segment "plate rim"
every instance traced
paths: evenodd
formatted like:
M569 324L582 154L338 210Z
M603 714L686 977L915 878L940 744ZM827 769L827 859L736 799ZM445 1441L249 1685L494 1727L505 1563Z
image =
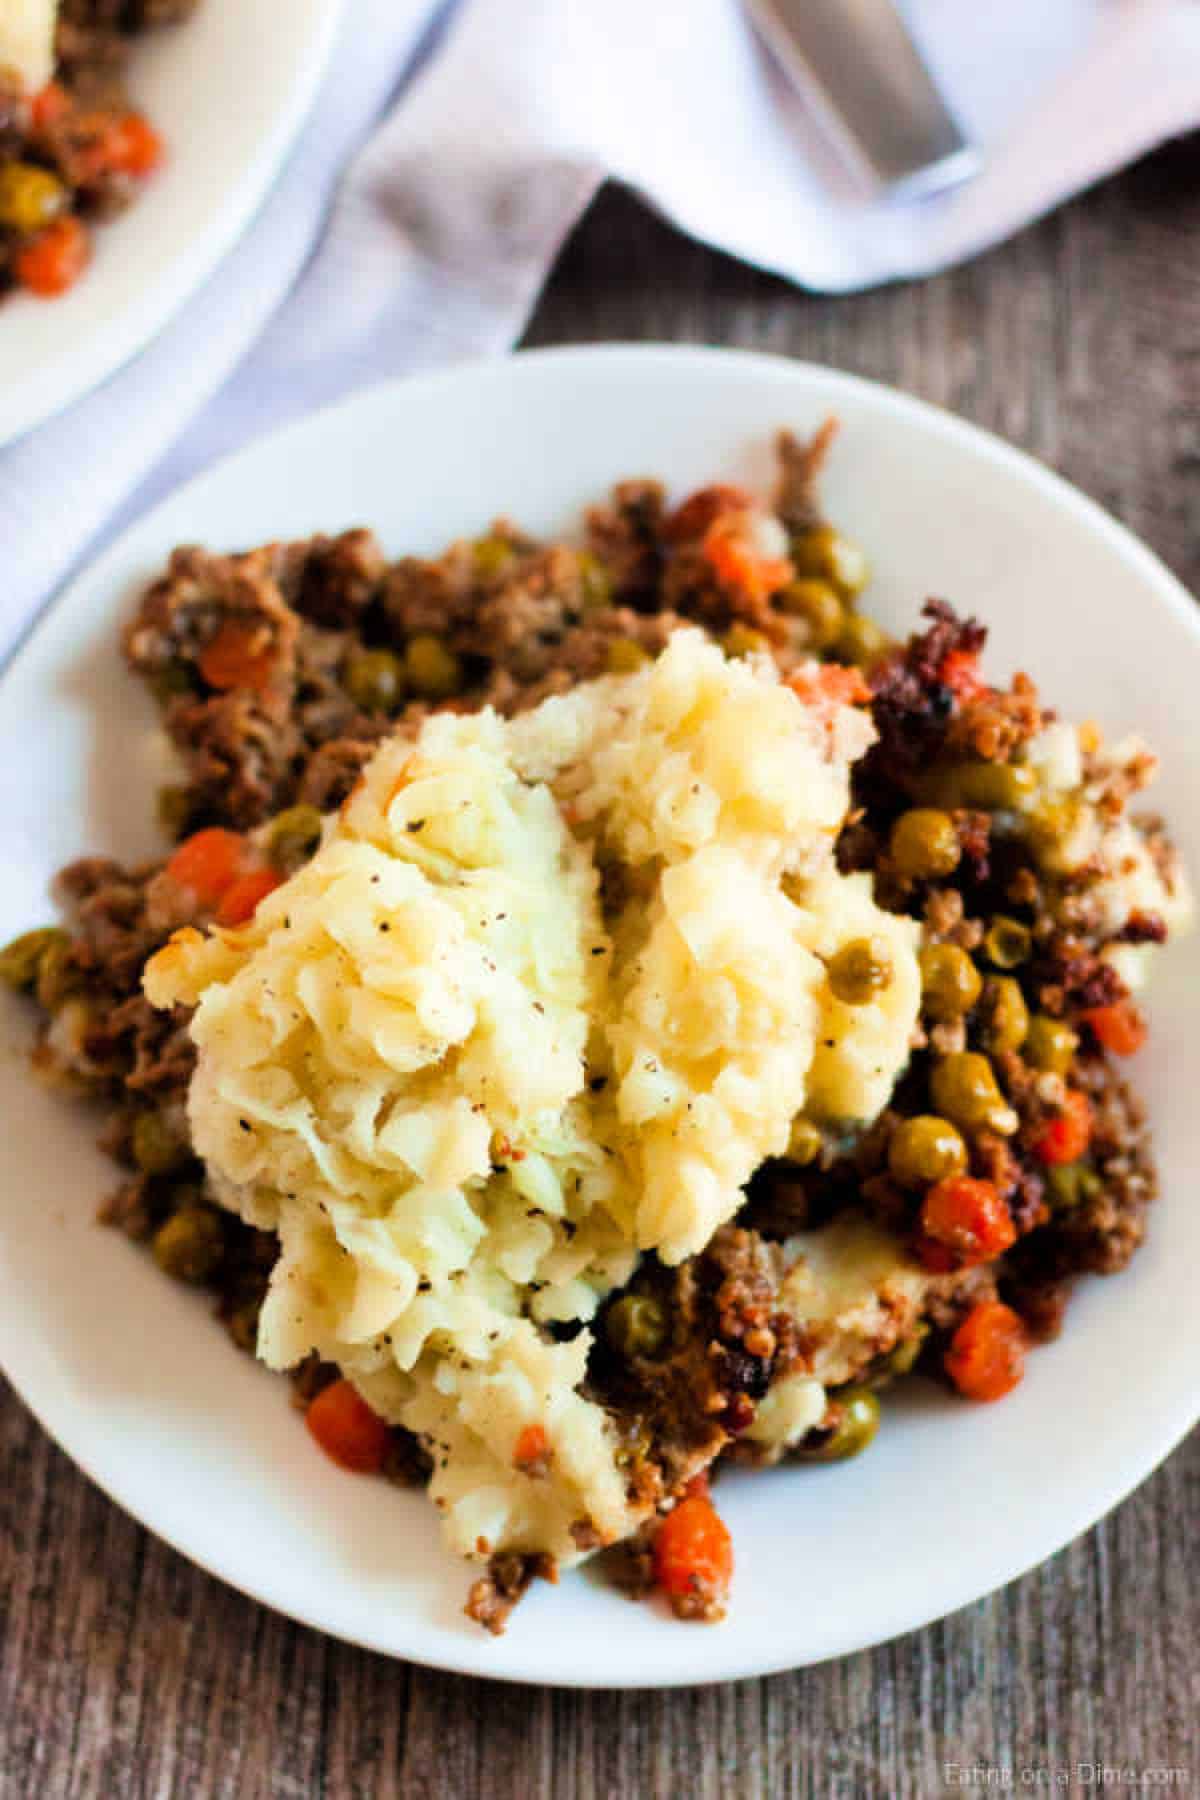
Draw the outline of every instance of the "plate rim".
M135 518L97 557L88 560L44 607L0 671L0 694L8 687L26 654L75 596L94 584L118 579L128 540L143 531L160 512L200 490L217 475L260 457L285 453L288 440L322 432L329 420L378 406L385 409L418 390L431 394L499 370L520 382L524 370L559 364L633 360L710 367L737 364L761 375L863 396L961 443L1044 490L1151 583L1200 649L1200 610L1182 583L1153 550L1095 500L1031 454L943 407L888 384L815 362L749 349L638 341L529 348L504 357L479 359L360 388L347 397L301 416L215 460ZM787 1654L721 1656L716 1644L712 1671L696 1674L642 1673L632 1682L594 1681L545 1668L545 1650L537 1646L489 1667L466 1655L397 1648L365 1631L335 1627L280 1592L267 1571L253 1588L215 1556L199 1557L122 1493L119 1479L97 1477L88 1459L76 1454L26 1391L19 1374L21 1359L8 1344L0 1366L19 1398L54 1443L111 1501L185 1559L241 1594L305 1626L374 1653L453 1673L512 1683L607 1691L698 1687L759 1677L849 1657L925 1627L1006 1587L1073 1543L1146 1481L1200 1419L1200 1392L1179 1404L1154 1432L1131 1475L1124 1469L1097 1479L1047 1545L981 1591L973 1579L952 1584L958 1596L913 1619L910 1608L881 1611L868 1631L851 1633L839 1648L799 1661Z
M189 248L167 264L148 301L123 305L104 326L97 355L80 366L67 357L50 365L50 374L18 385L14 399L0 395L0 451L15 444L37 428L56 419L128 365L157 338L186 303L208 282L224 259L242 239L271 192L312 107L329 64L348 0L316 0L314 26L293 86L270 126L248 178L231 184L228 197Z

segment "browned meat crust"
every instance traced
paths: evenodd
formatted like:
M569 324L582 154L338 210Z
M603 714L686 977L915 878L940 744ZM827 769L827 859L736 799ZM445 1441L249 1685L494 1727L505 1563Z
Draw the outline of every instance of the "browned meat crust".
M465 1613L494 1636L502 1635L513 1610L535 1579L543 1579L553 1583L557 1581L557 1567L553 1558L543 1554L525 1556L511 1553L493 1556L488 1565L488 1572L470 1587Z

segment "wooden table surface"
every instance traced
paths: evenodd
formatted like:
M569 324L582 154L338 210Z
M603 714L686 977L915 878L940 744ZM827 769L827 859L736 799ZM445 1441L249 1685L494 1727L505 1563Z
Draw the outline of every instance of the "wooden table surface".
M1171 1791L1200 1789L1200 1611L1192 1552L1200 1527L1200 1433L1097 1529L1005 1591L873 1653L759 1681L675 1693L563 1693L438 1675L352 1649L274 1616L191 1567L101 1497L6 1391L0 1399L0 1596L0 1800L57 1800L61 1796L430 1796L440 1800L621 1797L934 1795L989 1791L1089 1791L1076 1764L1177 1771ZM530 342L664 338L753 346L865 373L945 405L1038 454L1127 522L1200 591L1200 138L1170 147L968 267L923 283L840 299L812 298L680 238L624 194L605 194L567 248L529 332ZM986 1494L964 1497L964 1530L986 1528Z

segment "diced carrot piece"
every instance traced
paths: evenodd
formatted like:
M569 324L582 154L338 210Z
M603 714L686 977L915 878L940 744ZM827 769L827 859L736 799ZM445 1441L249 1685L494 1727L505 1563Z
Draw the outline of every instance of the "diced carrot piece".
M175 850L166 865L166 871L178 885L191 891L202 906L215 906L241 872L246 852L244 841L239 835L218 827L202 830L185 839Z
M272 868L252 869L234 879L221 896L216 913L216 922L223 927L232 928L245 924L253 917L259 903L282 884L283 877Z
M33 95L30 105L30 116L33 127L41 131L52 124L66 112L70 100L65 89L57 81L51 81Z
M81 275L90 258L90 235L76 214L66 213L25 242L16 253L13 266L17 283L40 298L56 297L66 292Z
M938 671L938 679L941 685L950 689L961 704L977 699L989 691L989 685L981 674L977 654L963 650L950 650L944 658Z
M673 1598L685 1598L692 1595L710 1597L719 1604L728 1592L733 1570L733 1549L730 1534L706 1494L689 1494L667 1515L654 1542L653 1557L656 1582Z
M1011 1392L1022 1380L1027 1339L1021 1320L1012 1309L998 1301L985 1301L974 1306L955 1332L944 1360L947 1373L964 1397L983 1402L996 1401Z
M305 1415L308 1428L324 1452L340 1466L354 1472L375 1473L382 1469L391 1434L387 1423L369 1407L349 1381L343 1378L322 1389L309 1404Z
M718 517L733 512L743 512L754 504L747 491L733 484L712 484L695 492L679 505L667 518L663 526L663 535L671 541L687 540L701 537Z
M949 1267L968 1267L992 1260L1012 1245L1017 1235L1007 1206L993 1182L955 1175L938 1182L927 1191L920 1212L920 1227L928 1243L918 1246L927 1266L941 1268L944 1260L936 1253L944 1249L950 1253Z
M75 166L78 179L85 183L95 182L109 174L123 174L140 179L150 174L162 160L163 146L159 134L140 114L130 113L115 118L100 112L80 121L82 141L75 150Z
M816 679L816 685L820 693L827 699L841 705L868 704L872 698L872 691L861 670L856 666L837 663L828 663L820 666Z
M104 147L107 158L107 165L111 170L143 179L159 166L163 156L162 137L141 114L129 113L115 123L106 135Z
M736 594L752 602L761 602L789 581L793 573L792 564L786 558L764 557L748 540L739 514L719 515L704 534L703 553L718 581Z
M1132 1055L1144 1045L1147 1034L1147 1025L1143 1016L1132 1000L1123 1000L1108 1005L1085 1010L1081 1015L1102 1047L1114 1054L1122 1056Z
M1061 1112L1047 1123L1033 1147L1035 1156L1048 1165L1072 1163L1082 1157L1089 1144L1092 1126L1091 1109L1086 1095L1078 1090L1072 1089L1067 1092Z
M251 625L235 620L227 620L200 653L197 666L203 678L210 686L223 691L240 687L259 693L267 686L276 660L269 634L262 625Z
M831 724L839 707L864 704L872 700L871 690L862 673L857 667L835 663L816 666L809 665L796 670L788 679L787 684L802 702L816 713L823 723Z
M513 1461L516 1468L526 1470L539 1463L547 1456L549 1447L547 1434L543 1426L537 1423L532 1423L525 1426L518 1435L514 1448Z

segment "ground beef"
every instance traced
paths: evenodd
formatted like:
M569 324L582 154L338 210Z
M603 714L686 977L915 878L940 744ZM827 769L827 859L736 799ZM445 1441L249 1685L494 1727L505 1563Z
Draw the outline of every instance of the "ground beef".
M664 562L663 531L666 516L665 489L658 481L634 480L617 484L609 505L594 507L587 514L587 544L609 574L615 597L652 611Z
M818 491L820 476L838 429L836 420L828 419L809 440L799 440L789 431L780 432L776 440L780 471L772 509L792 535L814 528L824 522Z
M338 629L354 628L377 593L387 567L384 554L374 534L360 527L330 538L319 535L308 541L290 599L297 612L317 626Z
M243 554L217 555L195 546L183 546L171 553L166 572L147 589L138 611L125 632L124 644L128 664L160 694L177 691L183 682L203 680L196 665L223 627L234 624L248 635L256 659L264 662L263 672L248 689L273 713L284 717L291 697L299 619L284 597L281 581L290 561L291 547L272 543Z
M429 705L411 695L401 717L361 711L347 692L346 659L358 648L385 650L402 659L411 640L433 634L460 660L461 688L449 698L456 707L489 704L510 715L640 656L655 656L680 624L729 622L730 608L712 599L711 584L684 575L677 580L679 611L665 603L665 584L654 605L630 575L631 546L664 529L661 496L651 484L624 484L609 511L591 516L592 541L605 546L610 560L600 570L596 552L536 544L501 521L482 545L457 543L437 559L404 558L388 567L373 535L363 529L223 556L188 546L173 553L164 576L150 586L124 636L127 660L160 700L167 730L187 769L187 807L178 820L180 832L216 822L247 830L298 799L322 806L339 804L380 736L418 727ZM214 688L209 647L229 627L242 634L261 668L253 687ZM674 554L655 536L655 579Z
M307 760L296 791L296 801L317 806L322 811L332 810L341 805L351 792L363 767L375 748L378 738L338 738L315 749Z
M111 33L133 34L149 28L183 22L196 8L200 0L61 0L59 15L60 25L65 22L81 28Z
M902 803L908 781L935 762L943 748L954 711L954 695L940 677L947 656L954 652L977 654L987 636L984 628L975 620L960 621L945 601L929 600L922 611L932 621L928 629L892 652L871 675L873 698L872 712L879 740L856 769L856 791L869 807L885 794Z
M1110 1060L1099 1053L1080 1057L1072 1079L1089 1097L1093 1121L1090 1155L1097 1186L1067 1210L1056 1212L1042 1230L1036 1231L1025 1246L1019 1267L1029 1279L1057 1280L1083 1271L1109 1275L1125 1267L1145 1236L1147 1209L1158 1191L1143 1104L1116 1072Z
M1088 943L1071 933L1056 932L1040 949L1031 973L1031 981L1040 1009L1056 1016L1110 1004L1124 997L1127 991L1117 971L1101 957L1102 944Z
M660 1523L658 1517L647 1521L636 1533L601 1553L600 1565L608 1582L634 1600L644 1599L653 1589L655 1582L653 1546Z
M224 822L237 830L250 829L290 803L293 792L290 776L299 752L298 734L290 723L271 721L256 697L240 691L172 701L166 714L167 729L186 762L192 808L187 821L188 830L200 823Z
M630 1489L637 1498L662 1502L674 1497L748 1428L772 1380L794 1366L800 1350L793 1320L778 1308L777 1292L784 1269L781 1251L756 1231L732 1224L721 1228L704 1251L668 1272L651 1257L639 1272L634 1289L655 1298L665 1310L668 1335L652 1356L614 1352L601 1328L589 1369L588 1392L609 1409L629 1449Z
M673 630L686 621L673 612L640 614L625 606L600 609L567 630L551 656L541 655L536 672L523 679L509 664L496 663L491 670L482 698L507 716L527 710L554 694L566 692L578 682L610 673L612 644L633 645L650 656L658 655Z
M965 1274L957 1273L938 1278L931 1283L926 1294L926 1319L934 1334L934 1349L940 1348L974 1306L997 1297L997 1271L995 1265L983 1265ZM931 1366L938 1367L936 1359Z
M501 1635L514 1608L536 1578L557 1582L557 1567L553 1558L543 1554L523 1555L509 1553L493 1556L489 1562L487 1574L472 1584L465 1610L467 1615L493 1635Z

